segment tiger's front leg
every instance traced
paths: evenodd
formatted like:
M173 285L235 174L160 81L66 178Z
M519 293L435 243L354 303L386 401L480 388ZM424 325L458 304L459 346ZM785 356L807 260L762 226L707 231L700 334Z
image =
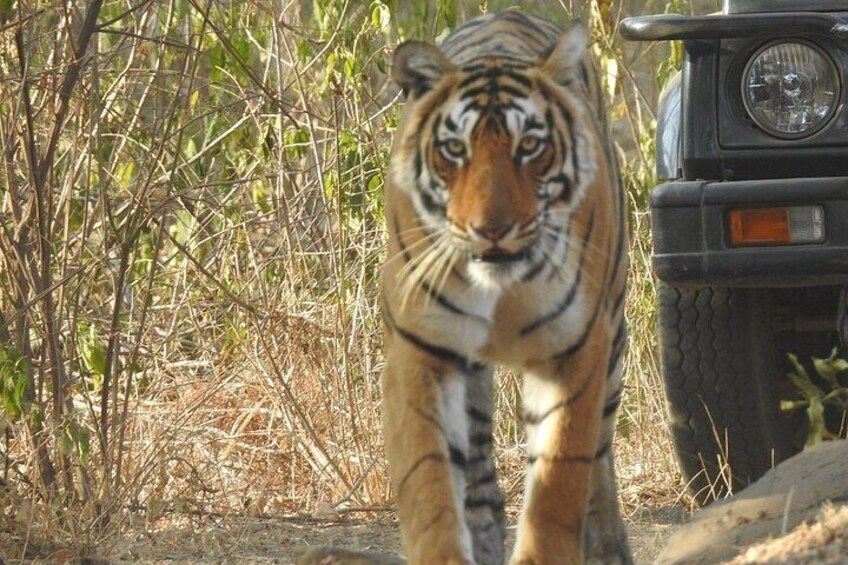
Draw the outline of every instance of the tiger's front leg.
M465 400L466 378L462 368L425 352L396 334L386 345L386 367L383 374L383 412L385 443L389 472L397 501L403 543L410 564L469 564L474 562L471 536L464 517L465 476L469 450L468 425Z
M528 457L524 507L519 522L517 539L511 563L515 565L582 564L585 558L583 542L592 482L593 467L597 457L605 455L598 450L605 395L606 361L609 354L609 344L604 331L593 331L580 349L575 352L525 367L524 404L528 441Z

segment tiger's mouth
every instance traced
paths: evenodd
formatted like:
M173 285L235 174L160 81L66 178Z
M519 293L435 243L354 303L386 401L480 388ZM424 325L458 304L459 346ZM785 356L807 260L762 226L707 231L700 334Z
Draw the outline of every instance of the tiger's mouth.
M516 262L526 260L529 256L529 248L515 252L511 252L497 247L485 251L481 254L476 254L471 256L473 262L478 263L503 264Z

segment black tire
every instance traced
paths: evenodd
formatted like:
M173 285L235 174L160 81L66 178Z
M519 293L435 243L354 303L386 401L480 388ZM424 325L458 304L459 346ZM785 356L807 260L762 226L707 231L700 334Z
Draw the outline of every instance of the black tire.
M663 378L672 437L681 471L697 501L702 504L725 495L730 484L734 493L760 477L775 464L795 453L792 422L780 409L783 352L777 350L772 323L772 302L769 290L714 288L685 289L660 285L658 319Z

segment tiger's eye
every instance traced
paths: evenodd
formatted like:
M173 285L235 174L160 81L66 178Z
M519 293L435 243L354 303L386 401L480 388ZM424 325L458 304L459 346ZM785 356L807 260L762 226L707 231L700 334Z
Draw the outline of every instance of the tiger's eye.
M519 146L519 150L521 153L526 155L534 152L541 146L543 142L539 138L533 137L528 136L521 139Z
M450 157L457 158L462 158L465 154L465 146L463 142L458 139L450 139L442 144L442 148L445 153Z

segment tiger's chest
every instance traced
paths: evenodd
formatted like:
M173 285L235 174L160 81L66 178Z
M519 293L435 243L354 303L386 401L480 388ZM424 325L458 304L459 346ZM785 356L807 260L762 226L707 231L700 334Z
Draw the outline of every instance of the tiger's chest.
M422 314L421 320L432 338L455 349L468 359L489 364L502 364L513 367L521 367L529 361L535 361L554 355L567 343L576 339L589 322L592 312L591 296L582 288L570 290L565 284L538 284L512 288L502 292L488 291L470 287L454 295L455 304L462 312L446 311L443 305L434 305Z
M589 323L593 312L591 297L585 288L570 289L564 285L548 285L535 288L520 289L505 295L497 307L486 346L479 352L484 359L512 366L521 366L530 361L542 360L558 353L566 343L575 341Z

